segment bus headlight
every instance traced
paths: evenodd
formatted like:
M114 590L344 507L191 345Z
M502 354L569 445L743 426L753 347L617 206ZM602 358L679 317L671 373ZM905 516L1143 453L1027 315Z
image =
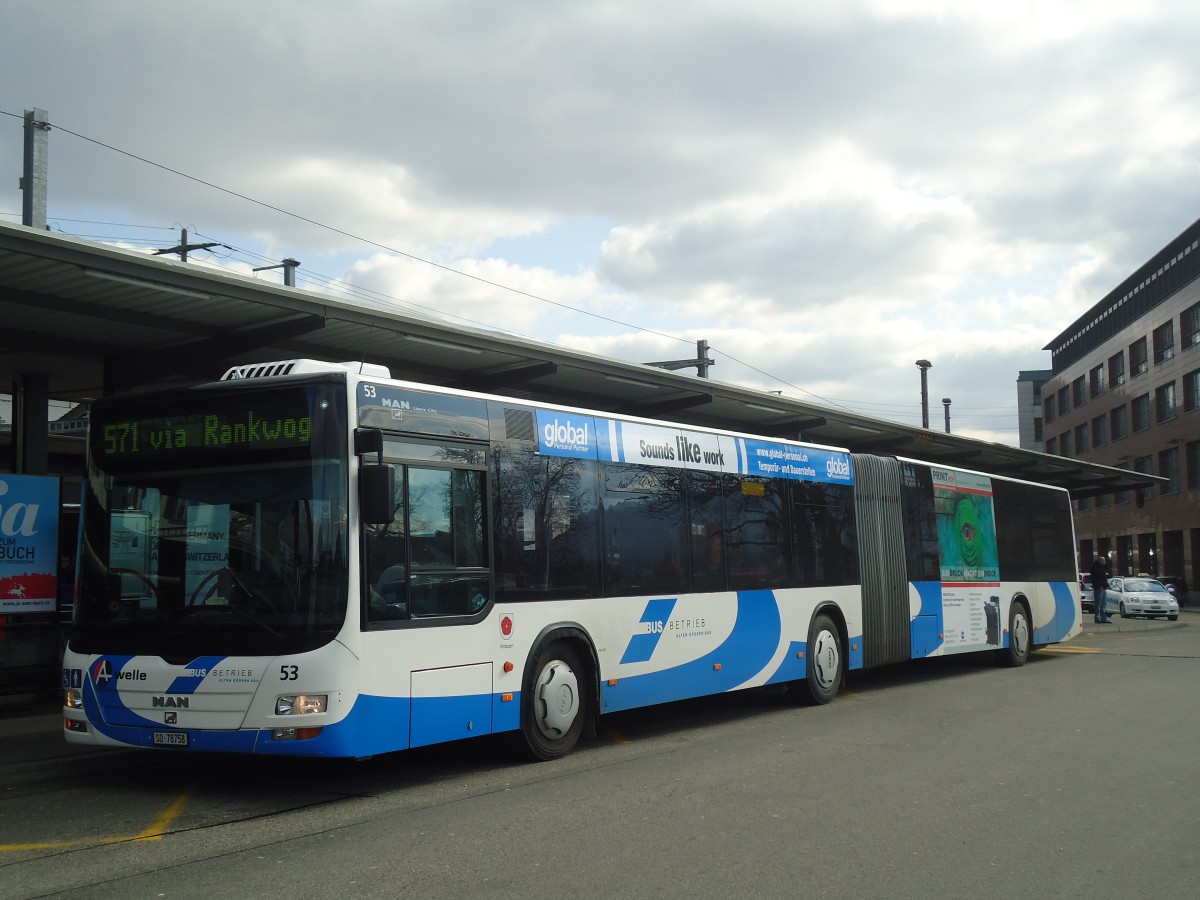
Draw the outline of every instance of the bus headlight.
M285 695L277 697L275 708L275 714L280 716L291 715L302 715L322 713L326 711L327 705L327 695Z
M72 688L64 690L64 707L71 709L83 709L82 691L76 688Z

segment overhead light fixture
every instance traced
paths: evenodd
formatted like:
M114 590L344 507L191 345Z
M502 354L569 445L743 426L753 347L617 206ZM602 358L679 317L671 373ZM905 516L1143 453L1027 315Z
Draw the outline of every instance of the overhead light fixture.
M410 341L430 346L451 350L479 355L483 352L481 349L460 344L429 338L410 335L405 335L406 339Z
M656 383L618 375L608 374L602 375L605 380L657 390L662 386Z
M780 414L787 414L790 410L767 406L754 403L746 402L747 407L771 413Z
M94 278L119 283L144 289L163 291L182 296L198 299L211 299L212 295L209 293L187 289L148 280L92 269L82 268L84 274Z

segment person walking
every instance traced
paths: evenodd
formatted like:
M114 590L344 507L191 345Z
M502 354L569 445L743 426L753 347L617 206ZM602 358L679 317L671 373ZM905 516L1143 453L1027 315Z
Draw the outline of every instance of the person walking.
M1106 624L1110 621L1106 610L1105 594L1111 574L1107 559L1103 554L1095 559L1091 568L1091 575L1094 603L1095 622Z

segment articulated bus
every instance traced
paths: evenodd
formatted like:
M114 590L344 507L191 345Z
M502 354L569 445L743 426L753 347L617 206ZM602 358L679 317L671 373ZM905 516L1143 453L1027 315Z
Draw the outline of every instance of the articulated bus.
M381 366L296 360L235 368L212 385L100 400L91 408L74 624L63 665L65 736L71 743L354 758L503 732L529 757L548 760L569 753L604 713L743 689L764 688L807 702L829 703L850 671L946 654L987 653L1020 667L1035 647L1069 639L1081 628L1069 495L1063 490L943 465L395 381Z

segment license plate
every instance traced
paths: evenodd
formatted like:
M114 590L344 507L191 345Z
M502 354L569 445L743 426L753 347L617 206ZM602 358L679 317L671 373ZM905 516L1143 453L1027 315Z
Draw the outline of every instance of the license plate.
M188 746L188 734L183 732L153 732L153 741L155 745L164 746Z

